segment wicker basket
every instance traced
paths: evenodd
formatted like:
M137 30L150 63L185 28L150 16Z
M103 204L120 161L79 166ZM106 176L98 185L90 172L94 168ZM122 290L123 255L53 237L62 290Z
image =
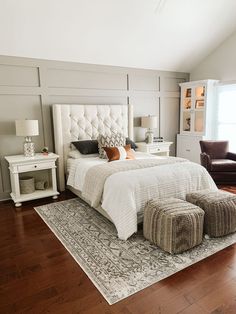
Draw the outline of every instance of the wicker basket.
M32 177L21 177L19 181L20 185L20 193L23 194L29 194L34 192L35 190L35 179Z

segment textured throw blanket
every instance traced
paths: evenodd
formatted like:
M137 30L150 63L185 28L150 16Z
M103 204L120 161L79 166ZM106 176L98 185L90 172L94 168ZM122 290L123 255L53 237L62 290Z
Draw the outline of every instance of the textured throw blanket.
M183 162L186 162L186 159L173 157L162 159L153 158L145 159L141 159L106 163L101 165L95 166L89 169L86 174L83 188L82 195L92 207L98 207L101 202L105 181L112 175L118 172L122 172L127 171L147 168Z

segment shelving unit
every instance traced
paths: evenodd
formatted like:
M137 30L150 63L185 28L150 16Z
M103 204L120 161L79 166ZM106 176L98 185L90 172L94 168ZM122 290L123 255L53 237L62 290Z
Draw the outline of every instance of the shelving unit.
M202 139L215 139L214 128L214 121L216 120L214 116L214 107L216 104L215 94L217 80L203 80L201 81L194 81L180 84L181 90L180 117L180 134L177 135L177 156L185 158L195 162L200 163L200 148L199 141Z
M180 126L181 126L180 130L180 134L193 133L203 134L205 126L204 127L205 119L205 112L207 97L206 92L207 88L207 84L204 80L204 82L199 82L198 85L191 83L192 84L191 88L188 83L181 84L182 89L181 90L181 101L180 120L181 118Z

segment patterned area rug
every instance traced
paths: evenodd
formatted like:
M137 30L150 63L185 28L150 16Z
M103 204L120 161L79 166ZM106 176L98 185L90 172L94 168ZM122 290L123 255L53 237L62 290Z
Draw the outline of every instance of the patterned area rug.
M236 242L236 233L222 238L206 240L199 246L184 253L176 255L171 255L162 251L144 239L141 230L126 241L119 240L116 235L116 230L114 225L84 202L78 198L50 204L34 208L37 212L66 248L89 277L97 288L102 294L109 304L113 304L191 265L211 255Z

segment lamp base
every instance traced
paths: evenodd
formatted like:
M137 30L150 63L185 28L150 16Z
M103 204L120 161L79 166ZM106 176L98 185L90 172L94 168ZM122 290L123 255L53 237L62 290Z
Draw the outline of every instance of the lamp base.
M150 129L148 129L145 135L145 142L148 144L152 144L153 142L154 135L152 130Z
M24 156L27 157L34 157L35 155L35 146L33 142L31 141L31 137L27 137L26 136L25 141L23 145Z

